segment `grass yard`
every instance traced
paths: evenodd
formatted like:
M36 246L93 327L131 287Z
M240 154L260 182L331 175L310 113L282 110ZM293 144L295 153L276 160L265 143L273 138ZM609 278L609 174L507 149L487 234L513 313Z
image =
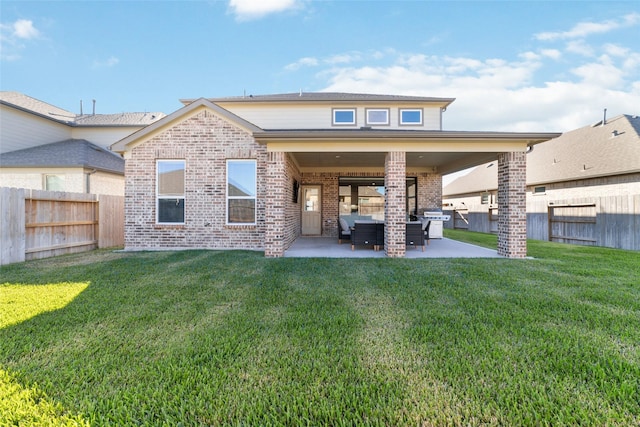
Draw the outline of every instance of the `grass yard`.
M0 267L0 425L287 425L411 425L536 425L627 426L640 424L640 253L635 252L529 241L529 253L535 259L265 259L261 253L204 251L128 253L98 251ZM495 236L447 231L447 235L495 248Z

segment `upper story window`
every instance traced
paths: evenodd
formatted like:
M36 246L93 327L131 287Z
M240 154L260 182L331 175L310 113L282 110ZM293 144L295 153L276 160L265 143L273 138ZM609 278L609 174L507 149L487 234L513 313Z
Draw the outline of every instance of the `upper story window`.
M257 169L257 164L256 160L250 159L227 160L227 224L256 224Z
M157 160L157 224L184 224L185 212L185 160Z
M348 108L346 109L332 109L332 125L356 125L356 108Z
M389 125L389 109L383 108L376 109L365 109L366 117L366 125Z
M423 125L423 109L400 109L400 125Z
M533 188L533 194L536 195L545 194L546 192L546 187L544 186L537 186Z

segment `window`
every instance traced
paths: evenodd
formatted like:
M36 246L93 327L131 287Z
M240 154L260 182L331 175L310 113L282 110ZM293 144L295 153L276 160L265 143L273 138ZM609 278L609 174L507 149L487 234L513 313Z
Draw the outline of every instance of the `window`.
M490 193L488 192L483 192L481 195L481 204L489 204L490 200Z
M534 187L533 192L534 195L540 195L545 194L546 190L546 187L544 186L536 186L538 187Z
M64 175L44 175L44 189L48 191L65 191L65 179Z
M184 224L185 212L185 183L185 160L157 160L157 223L162 224Z
M423 125L423 109L400 109L400 125Z
M389 125L389 109L366 109L366 125Z
M332 109L333 118L332 125L356 125L356 111L354 107L349 109Z
M227 224L255 224L256 220L256 205L257 169L255 160L227 160Z

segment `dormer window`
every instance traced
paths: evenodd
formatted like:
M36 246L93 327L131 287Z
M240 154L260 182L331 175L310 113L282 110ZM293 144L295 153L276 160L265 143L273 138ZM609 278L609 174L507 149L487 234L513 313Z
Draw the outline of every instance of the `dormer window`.
M423 125L423 109L400 109L400 125Z
M389 125L389 109L366 109L366 126L379 125Z
M332 109L332 124L338 126L342 125L347 126L356 124L356 108L350 108L346 109Z

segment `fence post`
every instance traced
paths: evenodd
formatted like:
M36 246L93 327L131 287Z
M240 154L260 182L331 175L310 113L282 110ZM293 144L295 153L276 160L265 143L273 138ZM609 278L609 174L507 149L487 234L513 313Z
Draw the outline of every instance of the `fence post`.
M25 189L9 188L4 187L0 189L0 265L25 261L25 249L26 245L25 236Z

